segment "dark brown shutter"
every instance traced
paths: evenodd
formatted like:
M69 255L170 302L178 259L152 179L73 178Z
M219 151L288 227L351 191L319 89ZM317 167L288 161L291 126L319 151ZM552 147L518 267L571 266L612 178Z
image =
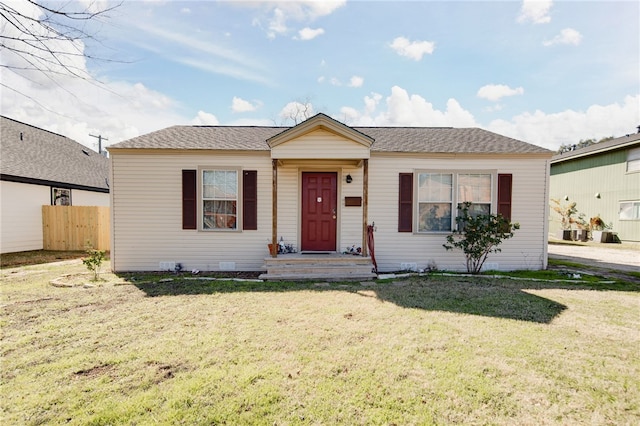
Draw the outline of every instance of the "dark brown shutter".
M257 171L243 171L243 190L242 194L243 200L243 230L257 230Z
M508 220L511 221L512 188L512 174L498 174L498 214L500 214Z
M197 229L197 170L182 170L182 229Z
M412 232L413 216L412 218L413 206L413 173L399 173L399 202L398 225L398 232Z

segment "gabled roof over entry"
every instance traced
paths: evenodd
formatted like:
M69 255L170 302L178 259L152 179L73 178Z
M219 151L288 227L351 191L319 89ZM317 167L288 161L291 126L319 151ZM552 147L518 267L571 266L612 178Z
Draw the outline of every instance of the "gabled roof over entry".
M312 117L293 127L289 128L278 134L267 139L268 145L273 148L279 145L295 139L317 130L325 130L342 137L360 144L369 149L375 140L371 137L354 129L322 113L320 113Z

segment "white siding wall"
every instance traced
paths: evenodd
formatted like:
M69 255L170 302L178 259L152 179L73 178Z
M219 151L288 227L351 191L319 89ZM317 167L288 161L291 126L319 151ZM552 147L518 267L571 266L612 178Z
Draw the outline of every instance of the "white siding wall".
M384 157L374 154L370 160L369 195L369 222L375 222L377 230L374 235L375 239L375 253L378 266L380 271L396 271L401 269L401 263L416 263L418 268L424 268L434 261L439 269L466 271L464 256L460 250L447 251L443 248L446 233L430 234L402 233L398 232L398 174L402 172L413 172L426 169L451 170L495 170L499 173L509 173L513 175L512 221L520 223L521 228L515 232L515 237L501 245L502 252L490 255L487 262L495 264L499 270L526 269L540 269L546 267L546 214L547 198L546 159L533 159L509 158L505 159L461 158L402 158Z
M46 186L35 185L4 181L0 181L0 196L1 204L0 217L0 253L7 253L32 250L41 250L43 246L42 221L42 205L50 205L50 188Z
M43 250L42 211L42 205L51 205L51 187L47 186L4 181L0 181L0 197L1 201L0 222L1 235L0 240L0 253L7 253L32 250ZM109 194L73 189L71 193L72 206L109 206Z
M271 238L271 160L268 153L254 155L240 154L179 154L175 155L145 154L124 155L114 151L112 155L112 268L117 271L159 270L159 262L167 261L181 263L186 270L220 270L220 262L234 262L237 270L261 270L264 257L268 255L267 243ZM242 167L246 170L258 170L258 230L241 232L182 230L182 169L198 169L198 166Z
M74 189L70 192L72 192L72 205L77 206L109 206L110 198L109 193L104 193L81 190Z

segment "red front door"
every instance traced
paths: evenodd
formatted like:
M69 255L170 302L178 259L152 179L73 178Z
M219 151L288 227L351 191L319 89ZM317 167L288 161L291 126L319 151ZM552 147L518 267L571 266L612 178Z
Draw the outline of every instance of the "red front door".
M336 251L337 200L337 173L329 172L302 172L302 209L301 250L306 251Z

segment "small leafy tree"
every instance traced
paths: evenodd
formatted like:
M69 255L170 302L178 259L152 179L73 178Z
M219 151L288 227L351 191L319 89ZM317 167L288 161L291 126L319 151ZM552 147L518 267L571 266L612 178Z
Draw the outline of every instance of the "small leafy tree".
M497 246L505 240L513 237L514 231L520 227L518 223L512 223L501 215L486 214L470 215L469 210L471 203L465 202L459 208L459 213L456 219L457 229L451 234L446 237L447 243L443 245L446 250L460 249L465 253L467 272L474 274L479 273L489 254L502 251Z
M93 281L98 281L99 275L100 267L105 257L106 251L93 249L90 243L88 242L86 250L88 257L82 259L83 264L87 267L88 270L94 274Z

